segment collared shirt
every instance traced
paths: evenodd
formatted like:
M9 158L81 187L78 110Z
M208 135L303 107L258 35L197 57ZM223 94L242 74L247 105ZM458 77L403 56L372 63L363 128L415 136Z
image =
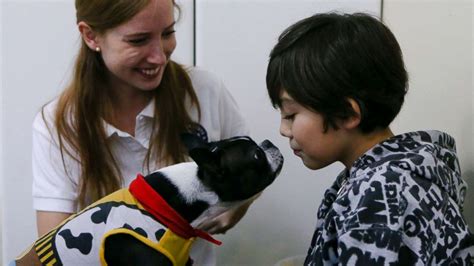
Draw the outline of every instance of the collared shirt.
M80 165L76 160L65 154L65 168L62 161L57 139L57 134L53 125L54 110L57 104L57 99L47 105L44 109L46 122L40 112L36 117L33 124L33 196L34 210L49 211L72 213L77 211L76 199L79 187ZM235 101L225 87L222 81L209 72L198 68L190 68L189 74L201 107L201 118L199 122L207 132L210 141L241 135L248 135L248 129ZM104 122L109 143L123 177L123 187L127 187L138 173L148 174L148 169L144 165L144 160L148 151L154 113L154 103L152 100L136 117L135 137ZM188 109L191 117L194 121L198 121L198 116L196 108L190 108L188 103ZM162 165L150 162L150 172L159 169Z

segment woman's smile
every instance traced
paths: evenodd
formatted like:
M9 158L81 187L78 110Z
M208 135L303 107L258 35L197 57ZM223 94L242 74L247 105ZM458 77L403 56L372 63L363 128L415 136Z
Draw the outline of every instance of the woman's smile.
M150 79L154 78L158 75L161 68L162 67L158 67L154 68L138 68L137 71L143 76L148 79Z

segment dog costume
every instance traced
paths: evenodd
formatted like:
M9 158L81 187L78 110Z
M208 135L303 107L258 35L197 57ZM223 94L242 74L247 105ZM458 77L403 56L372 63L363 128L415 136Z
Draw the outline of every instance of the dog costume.
M222 244L203 231L195 229L183 218L167 204L165 200L148 184L142 176L138 175L128 189L122 189L100 200L77 214L70 217L55 229L37 240L29 252L21 256L17 260L21 261L24 256L32 256L31 251L35 251L42 265L69 265L73 262L84 261L84 265L90 265L97 264L97 257L102 265L107 265L104 256L104 242L111 236L118 234L128 234L141 242L165 255L174 265L184 265L188 262L190 249L197 236L219 245ZM71 232L70 223L79 223L82 230L78 232ZM73 227L78 228L77 224Z

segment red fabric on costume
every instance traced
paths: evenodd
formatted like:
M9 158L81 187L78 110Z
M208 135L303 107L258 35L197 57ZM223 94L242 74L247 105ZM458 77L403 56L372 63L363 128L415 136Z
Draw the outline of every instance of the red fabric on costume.
M166 226L173 232L182 237L187 239L193 237L199 237L218 245L222 245L222 242L215 239L205 231L193 228L189 223L172 208L168 204L145 180L143 176L139 174L136 179L131 182L129 189L130 193L143 205L143 207L159 221Z

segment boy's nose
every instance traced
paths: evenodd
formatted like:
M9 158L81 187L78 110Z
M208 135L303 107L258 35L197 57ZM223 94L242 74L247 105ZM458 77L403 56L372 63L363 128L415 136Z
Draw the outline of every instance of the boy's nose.
M291 136L291 131L290 127L287 122L283 121L281 121L280 126L280 134L285 137L290 138Z

